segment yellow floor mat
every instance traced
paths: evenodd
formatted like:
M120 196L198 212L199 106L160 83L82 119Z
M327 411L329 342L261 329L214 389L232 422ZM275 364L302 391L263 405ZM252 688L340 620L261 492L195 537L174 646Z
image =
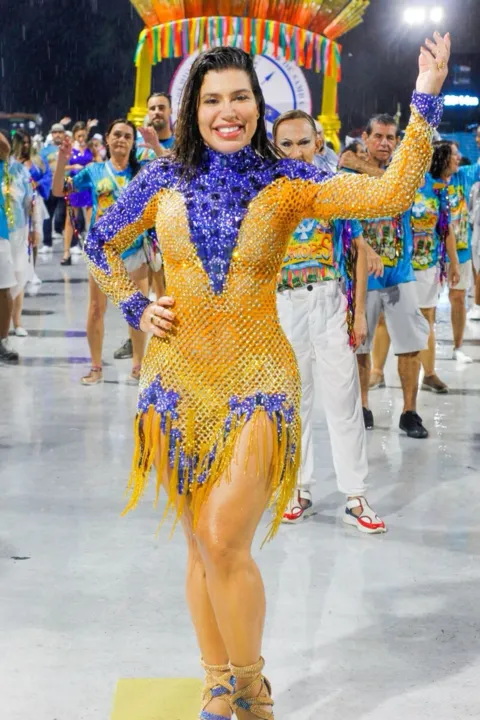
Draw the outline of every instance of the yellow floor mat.
M199 679L183 678L172 679L164 678L157 679L123 679L118 682L115 695L113 713L110 720L198 720L202 683Z

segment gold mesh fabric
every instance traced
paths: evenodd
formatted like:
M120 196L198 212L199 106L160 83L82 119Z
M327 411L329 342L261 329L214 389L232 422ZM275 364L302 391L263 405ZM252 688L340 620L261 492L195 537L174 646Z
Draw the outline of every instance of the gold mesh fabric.
M370 218L394 215L407 210L423 180L431 155L431 127L414 110L405 138L390 167L381 179L341 174L319 185L309 181L280 178L259 193L251 202L240 229L229 272L222 294L214 295L190 237L185 201L177 190L160 190L151 200L139 220L123 228L104 246L111 273L107 274L90 261L90 270L102 289L118 304L136 292L118 255L156 218L156 227L163 254L167 293L174 297L178 330L164 339L152 337L142 367L140 392L159 377L163 388L179 394L178 419L167 418L166 436L174 426L182 433L184 450L203 459L216 448L216 456L205 483L191 485L190 494L196 518L212 487L227 473L234 456L235 444L246 419L240 418L225 432L230 400L234 395L241 399L257 394L286 394L286 405L295 407L293 423L284 416L273 419L272 496L277 502L271 534L276 531L295 486L300 453L300 422L299 417L300 385L295 356L279 325L276 308L276 281L291 233L303 218ZM160 419L152 406L139 415L136 424L136 448L130 484L132 495L127 510L135 506L146 486L148 475L160 445ZM267 443L263 409L258 407L251 422L255 443ZM178 459L180 449L177 444L170 494L170 504L176 504ZM163 453L162 468L168 463L167 453ZM289 445L296 449L293 455L286 451ZM182 511L181 503L177 508L177 517Z

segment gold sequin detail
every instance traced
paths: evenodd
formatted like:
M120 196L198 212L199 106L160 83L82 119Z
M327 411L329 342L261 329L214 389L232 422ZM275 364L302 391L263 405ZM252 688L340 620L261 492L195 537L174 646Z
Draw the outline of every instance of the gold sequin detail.
M277 501L271 535L277 530L295 484L300 454L300 383L295 356L279 325L276 307L276 281L290 235L302 219L370 218L395 215L408 209L430 163L432 129L414 109L405 137L388 170L381 179L342 174L319 184L299 179L277 178L251 201L240 229L223 290L219 295L213 292L195 247L191 241L185 198L176 190L159 190L148 203L139 219L120 229L104 247L111 273L107 274L93 262L89 263L91 272L103 290L118 304L136 291L129 279L119 255L156 217L156 228L163 256L167 291L175 300L177 330L166 339L151 338L143 364L140 393L159 377L162 387L178 393L178 418L166 417L166 437L175 428L181 432L184 450L195 453L201 461L216 447L217 451L206 482L202 485L195 481L189 490L196 518L213 485L226 476L235 456L235 445L246 419L239 418L225 431L230 398L248 398L256 393L285 394L286 406L293 405L295 409L291 422L283 415L273 417L272 499ZM160 418L152 406L138 415L135 426L136 448L130 483L131 497L128 508L135 506L146 487L148 475L160 443ZM267 444L263 408L257 408L252 419L252 453ZM177 507L177 516L181 514L184 498L178 505L177 480L173 475L169 493L169 504ZM174 463L178 469L180 448L176 447ZM165 452L160 464L165 468L169 460ZM289 458L288 443L296 449ZM258 473L263 475L267 467L258 467Z

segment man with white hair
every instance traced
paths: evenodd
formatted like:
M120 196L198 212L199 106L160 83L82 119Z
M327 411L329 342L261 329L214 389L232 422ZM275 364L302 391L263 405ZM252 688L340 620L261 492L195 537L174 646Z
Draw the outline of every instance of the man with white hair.
M325 139L324 129L321 123L317 120L315 120L315 124L317 132L317 137L319 149L314 158L314 163L318 168L335 173L337 171L338 157L334 151L326 144Z

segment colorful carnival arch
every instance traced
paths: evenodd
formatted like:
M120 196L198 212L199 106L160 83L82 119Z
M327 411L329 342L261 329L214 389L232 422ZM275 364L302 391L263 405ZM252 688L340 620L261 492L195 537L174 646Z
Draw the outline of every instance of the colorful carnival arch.
M146 25L140 34L135 57L136 73L135 100L129 116L137 125L142 124L146 113L146 102L151 90L152 67L165 58L182 58L200 50L219 45L229 45L239 47L253 54L267 54L295 62L299 66L323 73L323 92L321 113L318 117L324 126L326 138L338 149L340 122L337 110L337 90L341 75L341 47L336 40L361 22L370 0L131 0Z

